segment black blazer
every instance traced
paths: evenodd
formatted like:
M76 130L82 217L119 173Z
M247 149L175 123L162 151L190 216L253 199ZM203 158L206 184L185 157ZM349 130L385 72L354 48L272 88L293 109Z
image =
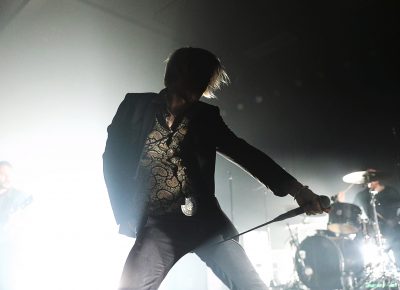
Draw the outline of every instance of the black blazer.
M161 94L153 93L128 93L120 105L117 112L108 128L108 137L103 158L103 169L110 200L116 221L120 226L120 232L132 236L144 218L144 198L135 192L137 187L136 176L139 161L146 138L154 126L155 116L160 104L165 100ZM215 204L209 210L214 211L225 223L227 219L222 212L215 198L215 183L214 179L216 155L217 151L240 166L272 190L275 195L282 196L296 192L302 185L264 153L249 144L242 139L237 137L226 125L220 115L218 107L199 101L192 106L186 115L190 119L187 137L191 139L198 170L203 186L202 196Z

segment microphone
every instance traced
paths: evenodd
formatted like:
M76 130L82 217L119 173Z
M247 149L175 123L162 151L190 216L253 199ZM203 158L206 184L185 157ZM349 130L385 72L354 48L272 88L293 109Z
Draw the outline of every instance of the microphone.
M280 215L273 220L273 222L280 221L285 219L292 218L298 215L305 213L306 209L302 207L298 207ZM322 209L328 209L330 206L330 199L328 196L320 195L319 198L319 202Z
M319 196L320 202L320 206L321 204L322 209L327 209L329 208L331 204L330 202L330 198L327 196L321 195Z
M306 211L303 207L299 207L294 209L280 215L275 218L274 219L262 224L245 231L237 234L228 238L223 239L223 240L216 243L216 245L220 244L228 240L235 239L240 236L254 230L265 226L272 223L294 217L298 215L302 214ZM328 196L320 195L319 198L320 207L323 209L328 209L330 206L330 199Z

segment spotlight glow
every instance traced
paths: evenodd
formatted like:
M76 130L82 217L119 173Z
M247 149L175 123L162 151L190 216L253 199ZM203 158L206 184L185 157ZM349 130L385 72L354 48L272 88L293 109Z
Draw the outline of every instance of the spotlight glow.
M15 290L39 290L96 289L105 290L117 288L125 258L134 241L117 233L107 199L107 195L101 187L102 181L97 179L98 188L94 188L95 183L89 181L98 178L86 172L79 172L75 178L73 187L57 188L56 183L49 186L55 190L49 193L48 183L42 193L34 197L34 202L19 215L18 222L13 228L13 243L16 249L13 261ZM53 176L53 180L61 180ZM68 184L64 180L61 184Z

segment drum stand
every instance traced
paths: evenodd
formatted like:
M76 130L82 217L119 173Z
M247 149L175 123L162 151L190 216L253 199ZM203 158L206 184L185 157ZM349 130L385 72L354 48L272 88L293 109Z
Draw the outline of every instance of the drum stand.
M365 270L366 278L361 281L359 285L354 288L357 289L400 289L400 278L397 272L395 263L389 256L387 252L384 248L381 231L378 220L378 214L376 210L376 196L377 192L370 190L370 195L371 197L370 202L372 209L372 214L373 222L372 220L373 230L375 235L375 239L378 249L378 262L374 265L369 265Z
M307 290L308 288L301 282L296 270L295 268L293 275L293 277L290 282L283 287L282 290ZM289 231L290 237L290 246L296 250L295 253L299 248L299 239L297 233L297 231L295 235L292 231L289 224L287 224L287 227ZM303 260L299 261L306 271L306 267ZM294 265L296 265L296 256L295 254L293 255Z

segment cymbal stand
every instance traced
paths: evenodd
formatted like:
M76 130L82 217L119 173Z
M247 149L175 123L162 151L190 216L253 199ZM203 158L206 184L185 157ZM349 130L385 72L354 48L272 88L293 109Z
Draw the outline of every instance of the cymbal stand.
M378 220L378 214L376 208L376 194L379 193L370 189L370 202L372 210L372 218L373 228L375 235L375 240L378 247L379 259L377 264L373 265L369 270L370 272L365 274L368 278L364 285L368 285L367 289L368 288L378 287L382 287L378 289L400 289L400 280L396 270L396 266L387 253L384 247L380 226ZM392 288L397 287L399 288Z
M371 200L370 205L371 203L373 218L373 227L375 234L377 245L380 251L382 254L383 246L382 236L378 220L378 215L376 209L376 196L377 192L372 190L370 190Z
M283 288L286 290L303 290L308 289L300 280L300 279L297 273L296 266L296 254L295 254L299 249L300 246L297 232L294 234L288 223L287 226L290 236L290 244L295 251L294 252L293 258L294 264L294 274L292 280ZM301 265L304 271L306 271L306 266L304 263L304 259L300 258L299 257L299 261L298 261Z

